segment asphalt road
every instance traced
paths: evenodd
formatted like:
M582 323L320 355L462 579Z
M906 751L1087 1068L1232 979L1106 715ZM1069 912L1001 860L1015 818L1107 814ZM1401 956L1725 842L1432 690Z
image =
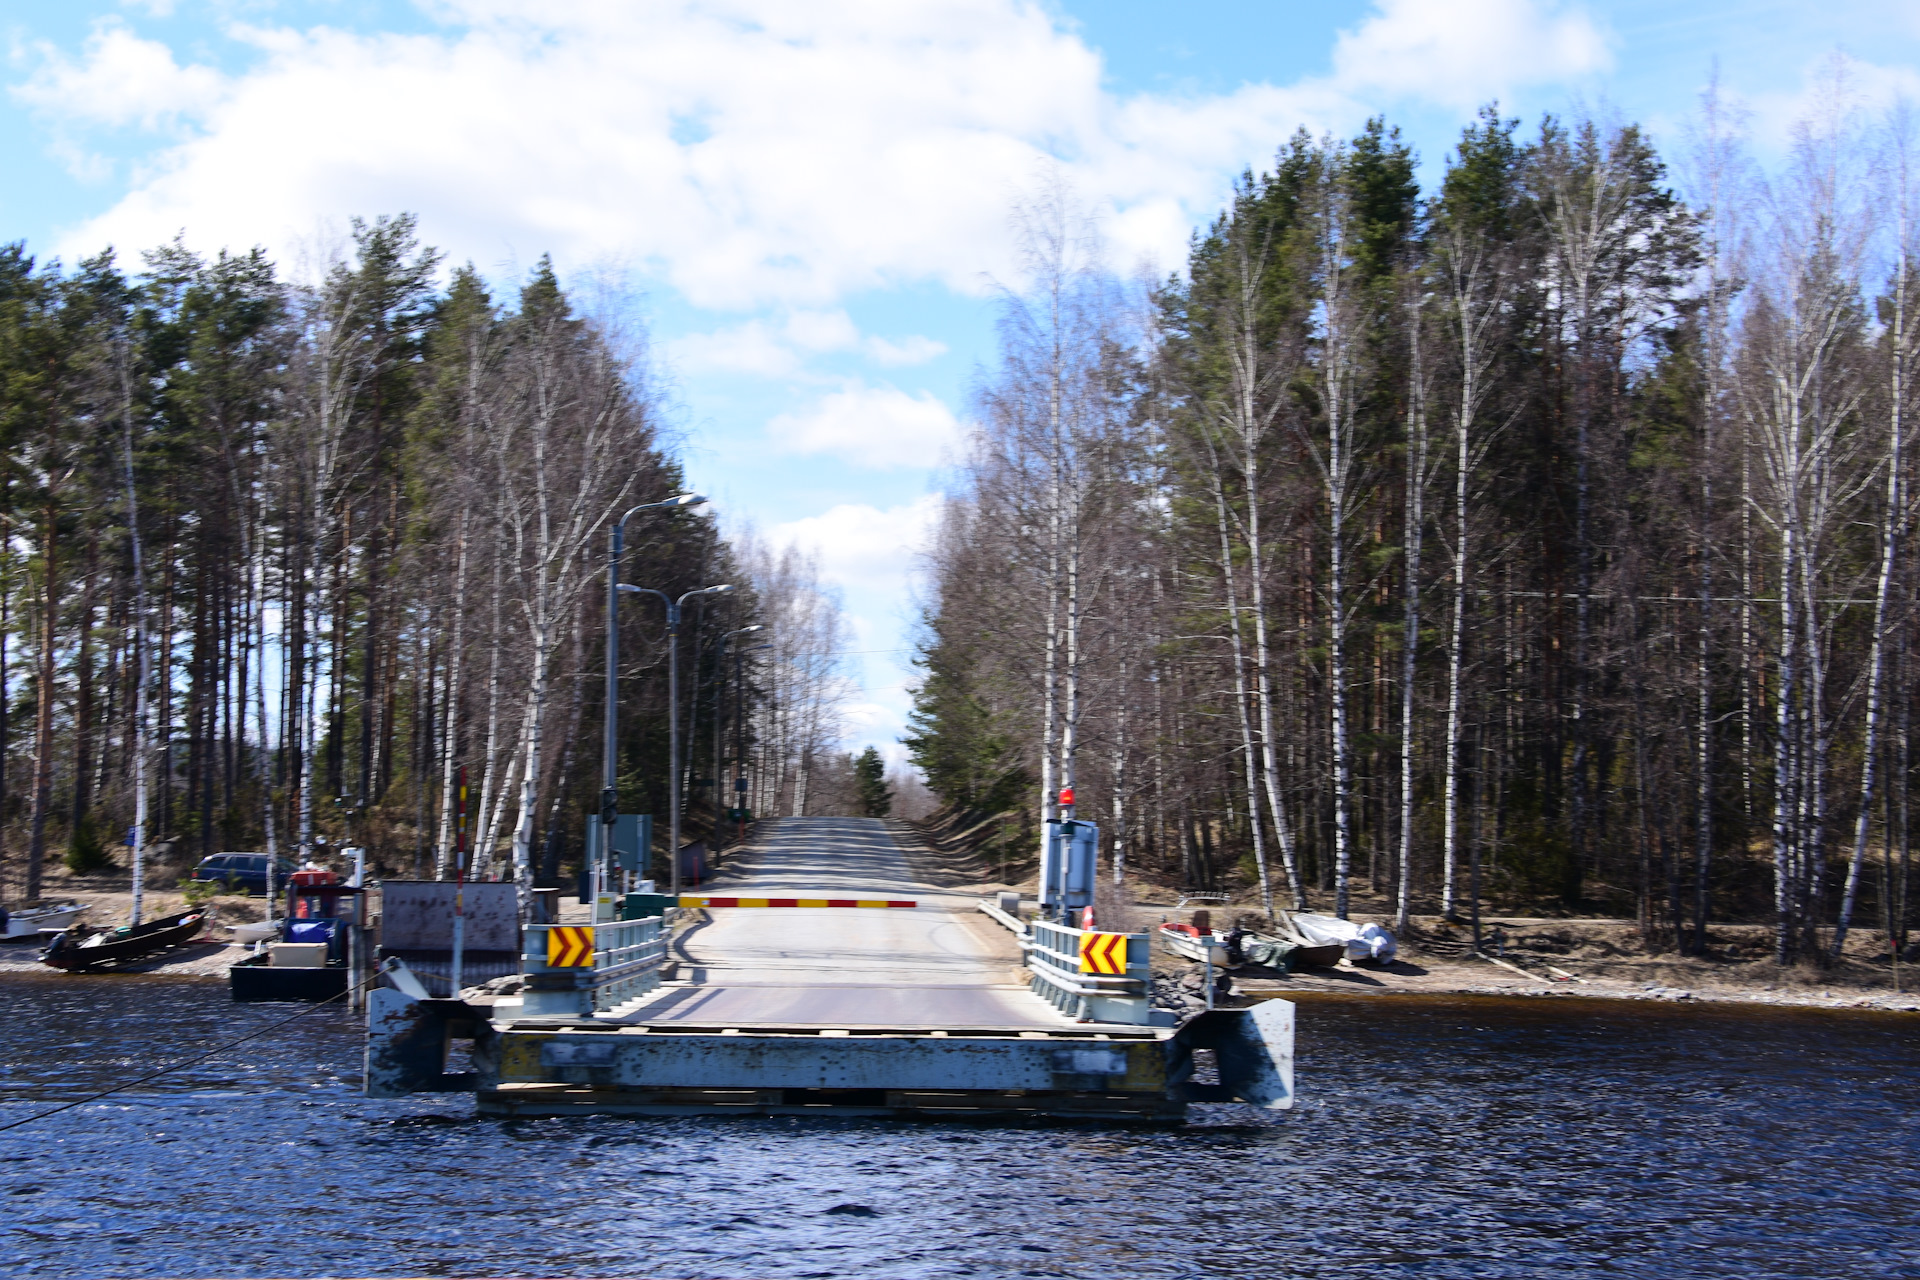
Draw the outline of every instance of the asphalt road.
M795 908L714 908L706 921L681 932L675 943L681 980L664 988L659 998L626 1015L630 1020L708 1026L911 1027L1057 1027L1069 1025L1049 1004L1028 992L1018 979L1017 952L969 902L917 881L904 854L882 820L840 818L781 819L699 892L742 897L839 897L912 899L923 904L913 909Z

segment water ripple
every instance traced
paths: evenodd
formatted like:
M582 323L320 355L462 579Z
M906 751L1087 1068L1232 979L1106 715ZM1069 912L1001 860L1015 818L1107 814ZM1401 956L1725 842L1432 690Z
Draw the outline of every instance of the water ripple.
M479 1119L457 1095L381 1102L358 1097L360 1032L345 1012L326 1009L216 1060L0 1136L0 1274L11 1276L365 1276L944 1277L1540 1277L1920 1277L1920 1057L1913 1020L1891 1015L1553 1000L1307 999L1300 1007L1299 1108L1285 1116L1207 1105L1176 1131L1071 1123L939 1124L820 1118ZM74 1098L286 1015L283 1006L232 1006L219 984L154 978L0 977L0 1118Z

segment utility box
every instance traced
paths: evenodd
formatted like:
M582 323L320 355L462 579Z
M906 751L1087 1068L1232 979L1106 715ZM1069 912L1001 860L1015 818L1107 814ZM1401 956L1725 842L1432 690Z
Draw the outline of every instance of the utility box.
M1040 893L1042 912L1060 919L1062 913L1092 905L1097 863L1099 832L1096 824L1080 821L1048 822L1040 876Z
M619 814L613 828L611 855L607 860L607 867L642 875L646 871L652 844L652 816L643 814ZM601 860L601 842L606 830L605 825L596 814L589 816L585 837L586 865L590 868Z
M635 920L664 916L665 910L678 904L677 900L669 895L650 893L631 893L623 896L619 912L619 920Z
M325 968L328 956L329 944L323 943L274 943L269 945L269 966L277 968Z

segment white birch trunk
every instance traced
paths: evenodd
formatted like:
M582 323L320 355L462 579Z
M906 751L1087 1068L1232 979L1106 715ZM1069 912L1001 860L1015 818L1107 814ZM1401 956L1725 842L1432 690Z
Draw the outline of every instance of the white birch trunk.
M1399 856L1396 901L1396 932L1404 934L1409 928L1414 816L1416 687L1415 682L1421 613L1420 577L1425 523L1424 500L1427 478L1429 442L1426 420L1426 373L1423 360L1422 321L1415 304L1408 309L1411 356L1408 419L1408 458L1404 522L1405 606L1401 663L1401 718Z
M463 504L459 515L454 583L453 619L445 682L444 723L442 733L442 769L440 814L435 846L434 879L447 879L453 858L454 823L456 806L458 718L465 644L464 631L466 601L469 512Z
M1244 765L1250 834L1263 910L1270 918L1274 918L1273 894L1266 860L1264 838L1259 811L1259 781L1256 769L1252 725L1249 713L1243 633L1233 567L1226 499L1222 477L1217 463L1214 470L1214 493L1223 578L1232 647L1232 661L1234 676L1234 700L1239 727Z
M1884 662L1892 581L1906 521L1904 461L1904 402L1908 393L1905 375L1908 356L1909 216L1908 198L1911 187L1907 138L1895 136L1895 156L1897 184L1894 279L1887 339L1890 356L1885 488L1865 715L1861 783L1853 846L1829 958L1838 963L1853 917L1866 850L1877 776Z

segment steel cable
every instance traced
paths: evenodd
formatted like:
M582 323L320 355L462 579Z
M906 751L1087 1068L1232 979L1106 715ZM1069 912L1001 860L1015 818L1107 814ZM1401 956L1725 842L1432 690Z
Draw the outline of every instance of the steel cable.
M194 1057L177 1062L111 1088L5 1124L0 1124L0 1133L116 1094L177 1070L200 1063L306 1016L329 1004L346 996L376 980L381 974L377 971L368 978L297 1013Z

